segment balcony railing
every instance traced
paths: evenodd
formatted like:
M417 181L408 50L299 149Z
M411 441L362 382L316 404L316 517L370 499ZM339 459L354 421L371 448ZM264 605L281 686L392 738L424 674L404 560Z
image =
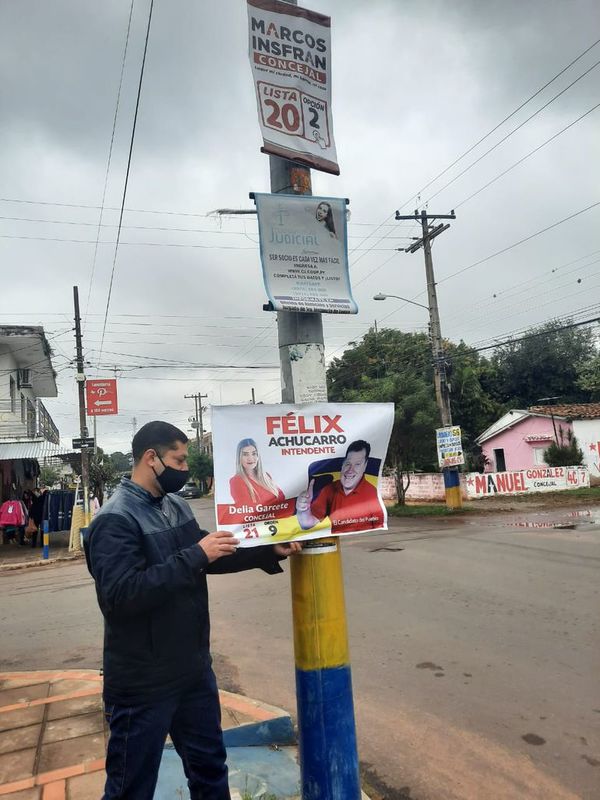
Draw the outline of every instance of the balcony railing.
M12 400L8 399L0 399L0 439L31 439L40 437L55 444L59 444L59 431L41 400L37 399L33 401L24 397Z

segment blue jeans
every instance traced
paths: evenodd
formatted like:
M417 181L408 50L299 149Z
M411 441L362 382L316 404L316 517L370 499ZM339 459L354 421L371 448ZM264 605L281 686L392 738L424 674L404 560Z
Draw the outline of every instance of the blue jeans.
M178 696L151 704L131 707L107 704L105 712L110 731L106 763L107 778L103 800L152 800L166 737L169 733L174 745L182 760L192 800L230 800L225 748L223 743L220 708L216 680L212 669L208 669L199 686Z

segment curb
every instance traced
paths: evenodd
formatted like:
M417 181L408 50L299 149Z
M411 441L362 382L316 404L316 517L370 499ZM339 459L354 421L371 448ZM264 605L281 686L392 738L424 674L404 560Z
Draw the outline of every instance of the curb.
M13 563L0 563L0 572L6 572L29 568L44 567L58 563L62 563L72 561L76 561L84 558L84 552L74 552L73 554L66 556L59 556L54 558L50 558L46 560L42 559L34 561L19 562Z

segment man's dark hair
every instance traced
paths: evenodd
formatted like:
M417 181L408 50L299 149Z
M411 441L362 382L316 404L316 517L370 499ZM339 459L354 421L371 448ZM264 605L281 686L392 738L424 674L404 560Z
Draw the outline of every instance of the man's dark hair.
M368 460L370 454L371 448L370 444L364 440L356 440L349 445L346 452L346 457L352 452L357 452L366 451L365 460Z
M169 423L162 421L152 421L141 427L132 440L132 453L134 464L137 464L145 452L150 449L155 450L160 457L169 449L175 449L177 442L188 443L188 438L185 433L175 426Z

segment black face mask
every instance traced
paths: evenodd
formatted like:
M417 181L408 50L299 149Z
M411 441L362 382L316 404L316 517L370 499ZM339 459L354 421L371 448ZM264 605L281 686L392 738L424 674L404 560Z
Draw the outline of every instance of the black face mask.
M164 467L163 473L159 474L153 469L155 475L158 483L164 493L172 493L176 492L183 487L189 478L189 470L178 470L166 465L160 456L157 455Z

